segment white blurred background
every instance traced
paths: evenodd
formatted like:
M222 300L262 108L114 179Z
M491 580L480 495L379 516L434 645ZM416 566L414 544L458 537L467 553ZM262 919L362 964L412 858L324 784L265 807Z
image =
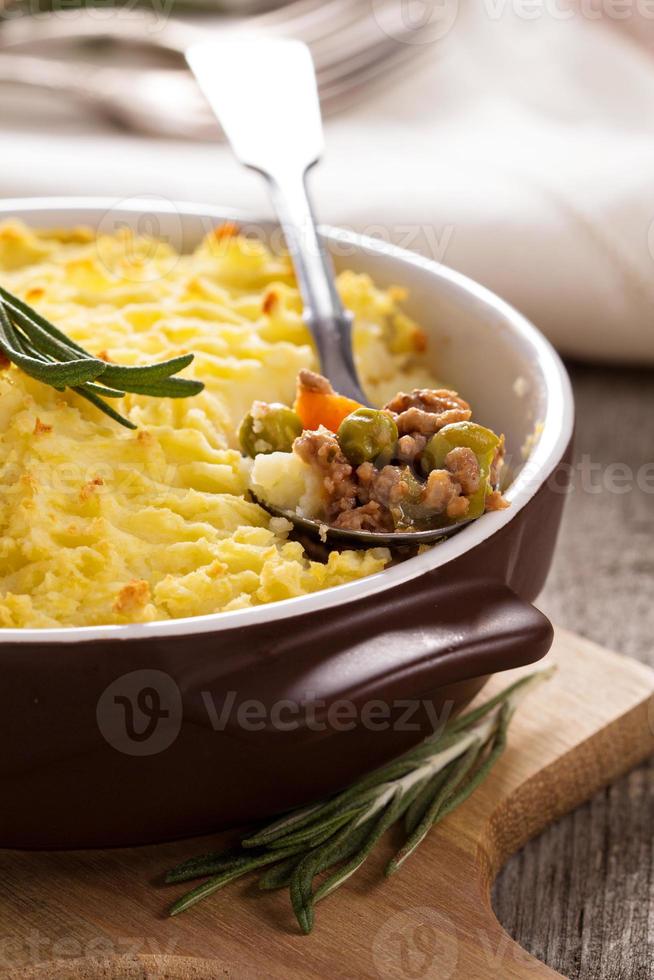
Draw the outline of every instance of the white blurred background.
M313 180L321 219L389 238L467 272L513 302L539 325L565 354L584 359L654 364L654 60L647 43L654 38L654 13L644 0L581 0L577 5L555 0L297 0L260 15L257 4L230 2L230 12L174 6L174 0L152 0L152 8L135 8L133 2L75 10L67 0L64 9L42 10L8 4L0 30L0 125L3 129L0 192L4 197L41 194L101 194L121 198L147 194L214 202L267 214L268 207L260 181L234 164L177 53L189 37L235 29L275 31L308 39L318 63L327 118L327 154ZM98 40L102 35L119 36L112 44Z

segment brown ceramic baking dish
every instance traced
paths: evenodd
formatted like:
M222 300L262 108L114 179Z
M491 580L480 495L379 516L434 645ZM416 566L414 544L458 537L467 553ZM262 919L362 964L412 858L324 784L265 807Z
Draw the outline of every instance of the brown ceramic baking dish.
M335 229L325 229L337 265L369 272L380 284L399 283L409 288L409 311L427 329L437 375L464 394L487 425L506 434L511 473L510 509L486 515L443 543L371 577L316 594L251 609L145 625L0 631L0 701L2 806L0 810L0 846L28 848L98 846L143 842L199 833L279 812L329 793L424 738L448 711L460 709L480 690L489 674L539 660L549 648L553 634L548 620L531 605L548 573L565 495L573 420L572 398L566 372L550 344L523 317L485 289L448 269L385 243ZM219 220L237 217L223 209L134 201L115 206L104 200L50 199L3 202L0 216L17 216L36 226L88 224L110 231L123 224L139 227L144 217L177 247L190 247Z

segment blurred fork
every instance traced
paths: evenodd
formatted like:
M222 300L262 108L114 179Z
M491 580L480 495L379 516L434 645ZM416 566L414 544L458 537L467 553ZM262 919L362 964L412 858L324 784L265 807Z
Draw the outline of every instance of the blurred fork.
M66 95L94 113L131 131L146 135L177 139L212 140L220 136L216 118L207 105L190 73L181 69L145 69L101 67L86 63L57 61L21 55L0 55L0 84L8 84ZM352 105L374 84L395 78L402 67L408 63L411 53L406 50L398 50L392 55L382 53L379 57L369 59L364 66L339 65L324 73L320 89L323 112L328 115Z
M0 22L0 50L13 50L58 42L82 42L113 41L123 45L149 48L181 56L180 65L185 63L184 56L191 44L210 39L210 34L222 39L227 31L251 35L263 34L292 38L308 44L318 73L331 68L350 58L363 56L370 49L372 59L383 48L389 52L402 48L405 53L417 54L422 45L418 42L433 28L428 19L422 26L403 16L403 5L394 0L297 0L269 13L244 19L224 18L197 18L185 21L165 15L165 0L160 0L162 13L119 9L98 11L91 8L63 11L47 15L27 16ZM458 0L445 0L444 7L449 2L455 5Z
M190 73L176 69L146 69L99 67L84 63L47 60L23 55L0 55L0 83L64 94L95 114L132 131L151 136L194 139L215 139L218 134L215 119L208 110Z
M0 81L65 93L111 120L141 133L200 139L215 138L218 129L191 76L181 70L116 68L41 59L13 53L0 56ZM390 78L430 47L403 42L401 19L388 33L371 14L370 0L329 0L316 4L316 0L300 0L284 9L293 13L281 22L281 11L247 20L250 35L253 23L268 25L265 33L289 32L312 39L311 48L316 67L322 106L327 114L354 103L370 85ZM56 19L39 20L37 33L20 33L21 20L0 27L0 39L15 49L38 42L70 37L69 27L75 27L78 36L97 41L105 27L105 21L83 19L69 22L68 16L57 15ZM157 49L181 55L193 44L207 38L207 31L194 23L167 21L156 40ZM152 27L152 14L131 13L122 21L123 10L111 24L115 41L117 24L129 25L129 44L152 44L144 32ZM222 21L222 28L213 27L213 34L243 33L230 22ZM405 26L407 40L415 41L416 29ZM386 14L395 0L388 0Z
M352 22L366 16L372 21L370 0L297 0L267 13L246 18L198 16L184 20L169 16L170 7L165 0L159 0L160 10L151 11L116 8L97 10L92 7L54 12L47 14L16 16L0 21L0 49L19 48L55 42L113 41L121 45L143 47L183 54L191 44L198 41L200 30L206 39L206 32L221 32L232 29L251 32L279 33L304 40L308 44L346 30Z

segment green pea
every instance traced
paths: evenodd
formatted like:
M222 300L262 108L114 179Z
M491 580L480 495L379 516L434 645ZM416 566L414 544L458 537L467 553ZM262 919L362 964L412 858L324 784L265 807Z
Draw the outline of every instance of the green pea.
M293 441L302 433L302 424L297 414L289 407L279 403L266 403L257 401L253 403L251 411L243 418L239 430L239 440L241 449L244 454L253 458L257 455L275 452L291 452Z
M445 426L432 437L422 453L421 466L425 473L444 467L445 458L452 449L460 446L470 448L477 457L480 469L480 487L470 498L466 519L479 517L484 513L486 496L491 489L489 479L491 465L501 438L489 429L469 421L463 421Z
M425 487L425 482L417 477L409 466L404 466L402 470L402 479L407 487L407 493L392 511L397 530L403 530L420 529L424 521L425 515L425 509L421 502L421 498Z
M463 421L446 425L430 439L421 456L421 466L424 472L428 474L431 470L443 468L445 459L449 452L456 447L467 447L473 451L482 465L488 455L491 461L500 441L499 437L491 430L473 422Z
M367 461L388 462L392 456L398 437L398 431L394 420L389 412L363 407L352 412L341 422L337 434L338 441L342 451L352 464L357 465Z

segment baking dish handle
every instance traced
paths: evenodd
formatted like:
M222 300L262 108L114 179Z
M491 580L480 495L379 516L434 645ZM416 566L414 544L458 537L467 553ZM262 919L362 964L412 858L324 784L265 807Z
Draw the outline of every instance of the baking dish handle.
M224 633L220 656L194 675L192 685L183 692L185 718L206 725L208 698L218 714L231 702L225 727L235 735L247 735L239 709L247 702L261 706L256 732L281 730L274 722L275 706L284 703L287 717L294 713L293 737L308 722L299 706L312 704L312 720L326 714L336 701L346 700L357 709L365 702L421 698L469 680L536 661L548 653L553 637L552 625L543 614L497 579L438 582L428 574L399 588L317 614L272 621L241 634L238 651Z

